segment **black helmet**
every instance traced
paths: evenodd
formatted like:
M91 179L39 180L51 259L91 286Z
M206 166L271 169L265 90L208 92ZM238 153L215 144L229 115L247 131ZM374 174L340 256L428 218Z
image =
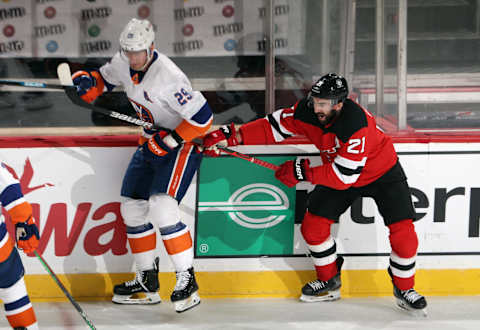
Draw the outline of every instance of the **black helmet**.
M343 102L347 97L349 92L347 82L345 78L335 73L328 73L317 80L315 84L311 87L310 96L326 99L335 100L335 103Z

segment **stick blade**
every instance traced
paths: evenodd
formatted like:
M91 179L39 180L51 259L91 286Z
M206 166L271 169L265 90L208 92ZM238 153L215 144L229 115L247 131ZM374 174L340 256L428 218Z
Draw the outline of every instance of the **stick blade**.
M57 74L60 81L61 85L68 86L73 86L73 80L72 80L70 68L68 63L62 63L58 65L57 70Z

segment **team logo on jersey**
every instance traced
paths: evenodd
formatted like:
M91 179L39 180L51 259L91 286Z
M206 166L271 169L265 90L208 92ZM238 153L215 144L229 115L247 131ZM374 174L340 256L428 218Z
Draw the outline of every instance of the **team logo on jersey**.
M141 104L137 102L136 103L133 99L129 98L129 100L134 108L136 112L138 117L142 120L149 123L154 123L153 115L152 115L151 111Z
M199 212L218 211L227 211L228 216L236 223L243 227L255 229L260 229L269 228L275 226L281 222L286 218L285 211L289 209L289 200L284 191L274 185L263 183L255 183L241 187L232 194L226 202L199 202Z
M153 103L153 102L148 95L146 91L144 91L144 96L145 100L151 103Z

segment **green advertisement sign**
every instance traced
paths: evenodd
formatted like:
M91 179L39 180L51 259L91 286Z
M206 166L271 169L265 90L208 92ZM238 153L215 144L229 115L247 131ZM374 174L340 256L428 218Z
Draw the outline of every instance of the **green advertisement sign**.
M196 257L234 256L284 255L293 253L294 220L295 214L295 187L289 189L274 177L274 171L264 168L241 159L230 157L211 158L205 157L202 161L199 173L199 179L197 207L195 251ZM291 156L266 156L257 158L276 164L280 164L292 158Z

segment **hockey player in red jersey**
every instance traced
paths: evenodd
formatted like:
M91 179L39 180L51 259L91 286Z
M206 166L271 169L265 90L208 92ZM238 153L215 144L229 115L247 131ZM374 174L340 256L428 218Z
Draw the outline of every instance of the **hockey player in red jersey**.
M115 54L112 59L97 70L75 72L72 77L80 95L86 102L92 102L105 91L110 91L116 86L122 86L129 100L141 119L166 129L144 129L139 142L140 146L134 154L124 176L121 192L124 199L121 205L121 213L126 225L128 241L135 260L137 271L136 279L114 286L113 302L124 304L150 304L159 303L158 258L156 258L156 230L159 229L164 246L175 269L177 281L170 298L178 312L183 312L199 304L198 288L193 267L193 245L189 229L181 219L179 204L184 196L199 166L202 155L198 147L191 142L194 138L204 135L211 125L213 116L210 108L203 95L193 89L189 80L183 72L166 56L157 51L154 47L155 34L152 24L146 20L140 20L133 18L125 27L120 36L120 51Z
M33 330L38 329L36 317L25 286L24 277L24 268L19 253L7 231L7 227L3 216L0 212L0 298L3 302L7 319L13 329L24 329ZM18 180L14 178L3 163L0 163L0 204L7 212L15 226L15 232L17 243L17 247L27 253L33 253L38 246L39 242L39 234L38 229L32 216L32 210L31 206L24 198Z
M359 196L373 197L390 233L389 237L391 248L389 273L393 283L394 295L399 306L410 311L425 313L426 298L414 291L415 262L418 241L413 222L415 214L406 177L400 164L391 139L377 127L374 117L358 104L347 98L349 92L346 79L332 72L320 78L311 88L309 95L289 108L281 109L263 118L244 124L237 130L232 123L208 134L203 141L209 156L219 156L219 151L214 146L218 143L226 143L229 147L241 144L271 144L295 135L302 135L309 139L321 152L322 165L311 167L308 159L290 160L281 165L275 173L276 178L291 188L301 181L310 181L316 188L309 194L306 213L301 226L301 231L312 257L317 277L302 288L301 300L308 302L339 300L341 283L340 274L343 258L336 253L336 244L329 229Z

